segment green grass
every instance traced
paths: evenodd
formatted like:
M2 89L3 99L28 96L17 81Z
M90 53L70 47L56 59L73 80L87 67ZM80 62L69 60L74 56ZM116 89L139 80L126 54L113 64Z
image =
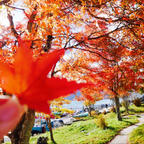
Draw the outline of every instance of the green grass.
M139 107L138 107L133 104L129 106L129 114L135 114L140 113L144 113L144 104L143 104ZM120 109L123 114L127 113L126 112L124 107L121 107Z
M130 144L144 144L144 124L141 125L135 129L134 129L130 135L130 136L129 140Z
M84 121L80 121L76 122L71 125L58 128L53 131L54 133L54 137L57 144L103 144L109 141L122 129L137 122L138 122L136 116L129 116L128 118L124 118L123 121L118 121L116 117L116 114L112 113L108 113L110 114L105 115L106 121L108 124L108 128L105 130L103 130L97 127L95 119L92 119ZM44 134L31 137L30 142L30 144L35 144L39 136L48 136L49 138L49 134L48 132ZM49 143L50 143L52 144L53 143L49 141Z

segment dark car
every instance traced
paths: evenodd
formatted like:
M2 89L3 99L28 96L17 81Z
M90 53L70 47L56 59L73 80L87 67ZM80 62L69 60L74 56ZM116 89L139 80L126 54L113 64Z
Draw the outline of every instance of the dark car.
M48 125L45 119L35 119L35 123L33 127L31 132L32 134L32 135L41 133L45 133L47 129L48 132L49 130ZM52 125L53 128L53 123L51 123Z
M36 118L35 122L34 127L33 125L32 132L31 131L32 135L42 133L46 133L44 132L49 131L48 124L46 120L44 119L39 119L37 120ZM64 125L63 120L57 119L53 119L55 120L51 120L51 124L52 128L56 128Z

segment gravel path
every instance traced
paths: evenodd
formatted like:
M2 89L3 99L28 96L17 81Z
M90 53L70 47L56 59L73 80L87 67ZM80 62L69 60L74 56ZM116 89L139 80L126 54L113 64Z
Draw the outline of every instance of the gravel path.
M139 119L138 117L139 121L139 122L134 125L128 127L120 131L119 135L115 136L115 138L107 144L128 144L128 136L133 130L134 129L138 127L140 125L144 123L144 114L141 114L140 117Z

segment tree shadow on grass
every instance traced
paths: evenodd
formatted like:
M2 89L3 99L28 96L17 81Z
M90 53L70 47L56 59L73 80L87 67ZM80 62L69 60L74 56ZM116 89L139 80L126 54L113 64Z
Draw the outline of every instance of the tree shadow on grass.
M116 130L117 129L111 126L109 126L106 128L114 131Z
M141 110L129 109L130 112L136 113L140 113L144 112L143 110Z
M134 123L127 120L129 118L123 118L122 121L123 121L129 124L129 125L133 125Z

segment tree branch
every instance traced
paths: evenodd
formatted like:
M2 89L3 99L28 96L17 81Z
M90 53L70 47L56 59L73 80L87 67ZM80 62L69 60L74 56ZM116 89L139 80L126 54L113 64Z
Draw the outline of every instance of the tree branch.
M4 0L0 2L0 6L1 5L5 4L11 1L9 0Z
M18 38L19 36L19 35L15 29L14 26L13 18L11 14L9 13L8 12L8 16L7 16L9 20L10 24L11 30L15 37Z
M37 4L34 8L34 9L29 19L27 26L28 31L31 32L32 32L33 21L34 21L37 14L36 10L37 12L37 6L38 8Z

